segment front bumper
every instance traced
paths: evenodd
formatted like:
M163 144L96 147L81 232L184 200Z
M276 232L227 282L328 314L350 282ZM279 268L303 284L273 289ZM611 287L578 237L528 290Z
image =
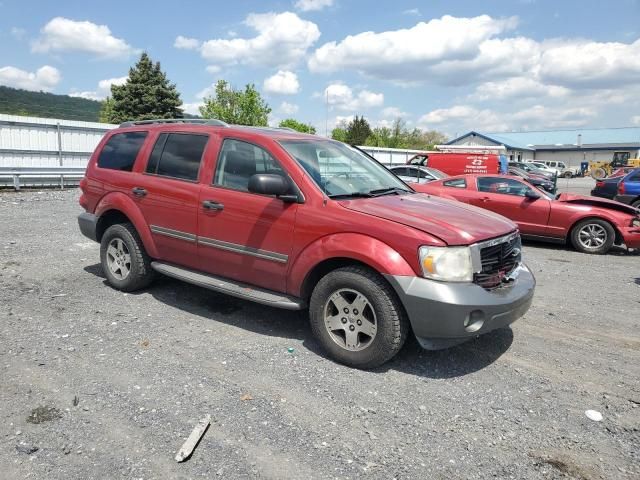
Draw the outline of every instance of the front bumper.
M94 241L97 241L97 223L98 217L90 213L85 212L78 215L78 222L81 233L86 237Z
M627 248L640 248L640 227L624 227L622 228L618 227L623 241Z
M487 290L473 283L439 282L420 277L385 275L399 296L407 313L416 337L423 348L430 349L447 348L474 337L511 324L526 313L532 303L536 281L533 275L525 265L521 263L514 281L494 290Z
M616 195L614 199L616 201L629 205L631 205L632 202L638 198L638 196L636 195Z

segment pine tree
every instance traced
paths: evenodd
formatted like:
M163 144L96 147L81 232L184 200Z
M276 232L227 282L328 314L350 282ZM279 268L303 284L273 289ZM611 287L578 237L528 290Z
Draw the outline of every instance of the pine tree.
M139 120L161 118L182 118L183 112L181 108L182 102L175 85L169 81L162 70L159 62L154 63L146 53L142 53L139 61L130 69L128 79L124 85L111 85L112 99L111 113L108 119L112 124L130 120Z
M368 122L363 116L361 117L355 116L353 120L349 124L347 128L346 135L346 143L353 145L364 145L367 139L372 133L371 127Z

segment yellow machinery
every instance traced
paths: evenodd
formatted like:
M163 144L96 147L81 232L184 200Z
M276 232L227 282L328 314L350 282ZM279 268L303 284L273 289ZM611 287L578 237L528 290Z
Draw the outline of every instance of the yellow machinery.
M604 161L590 162L589 167L592 177L597 180L605 178L618 168L626 167L635 168L640 168L640 158L636 158L634 159L620 160L616 159L610 162Z

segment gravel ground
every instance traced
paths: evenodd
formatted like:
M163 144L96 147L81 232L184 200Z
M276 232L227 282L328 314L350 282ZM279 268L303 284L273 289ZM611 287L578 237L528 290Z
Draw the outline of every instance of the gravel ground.
M425 352L411 341L394 361L375 371L359 371L340 366L324 357L312 337L304 313L281 311L227 297L165 278L139 294L124 294L106 286L98 261L98 246L81 236L76 225L77 191L0 193L0 466L0 478L84 479L177 478L582 478L640 478L640 338L636 330L640 316L640 255L618 249L606 256L587 256L559 246L525 244L525 259L537 276L538 288L532 309L510 329L500 330L447 351ZM180 465L172 459L196 423L208 413L213 421L191 458ZM604 418L598 423L584 416L587 409L599 410ZM570 180L578 189L587 180Z

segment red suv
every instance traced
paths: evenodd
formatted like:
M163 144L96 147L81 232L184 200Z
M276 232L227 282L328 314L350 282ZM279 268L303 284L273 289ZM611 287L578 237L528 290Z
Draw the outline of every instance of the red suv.
M372 158L350 146L321 137L279 129L232 126L219 121L162 121L127 122L107 134L92 155L81 188L80 205L87 211L78 217L81 233L100 243L101 264L110 285L127 292L148 286L156 272L237 297L284 309L308 309L313 334L335 360L361 369L378 366L397 354L411 329L424 349L444 348L511 323L529 310L536 280L521 260L520 238L514 223L490 211L417 193Z

